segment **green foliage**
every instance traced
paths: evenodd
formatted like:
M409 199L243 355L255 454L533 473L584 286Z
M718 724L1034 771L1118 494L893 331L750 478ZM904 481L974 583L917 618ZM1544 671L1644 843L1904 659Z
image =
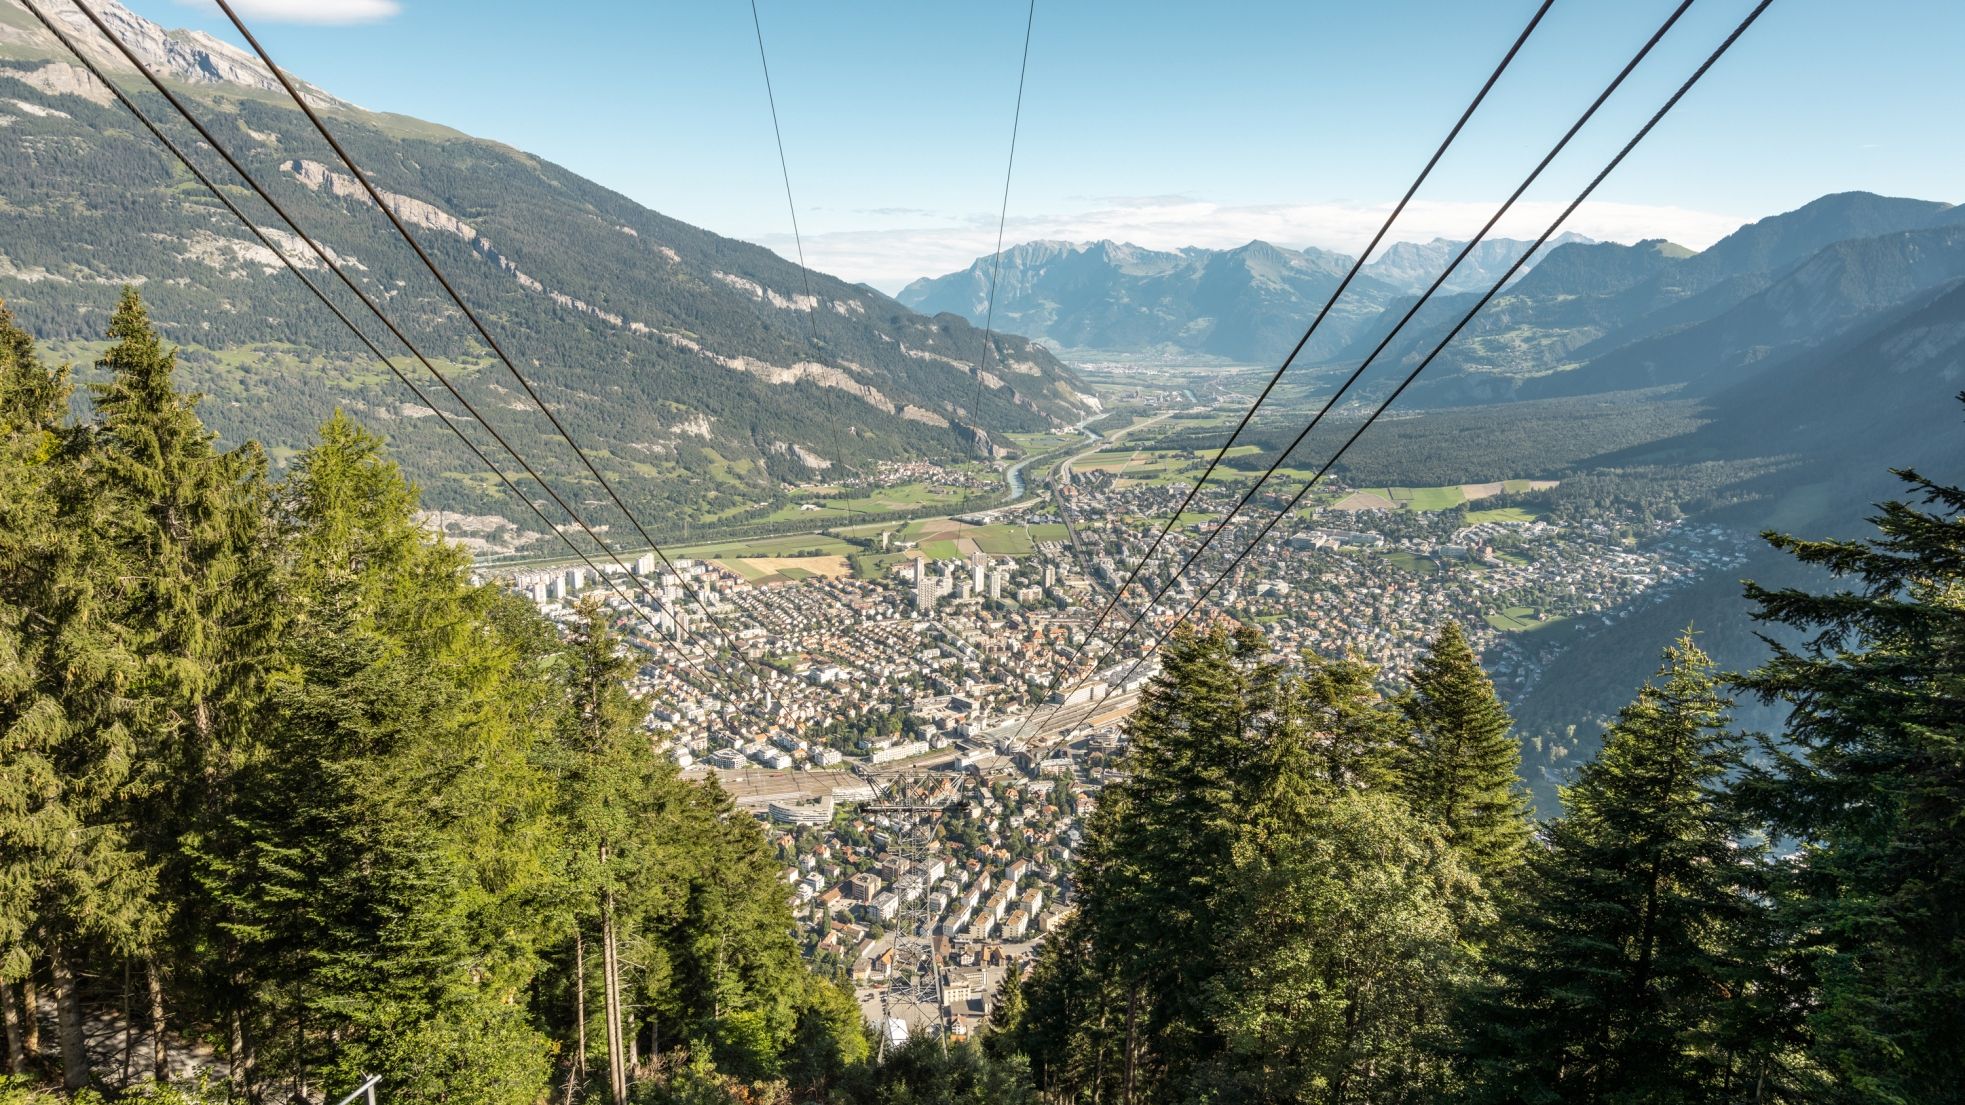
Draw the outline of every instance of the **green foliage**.
M145 904L154 890L156 870L136 846L127 802L139 792L137 732L126 691L137 666L126 640L106 614L114 582L99 534L105 510L82 465L82 435L65 424L67 369L45 366L28 336L0 307L0 754L0 983L28 978L36 953L76 943L101 943L128 951L144 939L150 920Z
M1965 802L1965 546L1965 491L1904 472L1911 499L1885 503L1873 519L1877 534L1867 540L1807 541L1772 535L1772 544L1850 584L1831 593L1749 586L1762 620L1807 634L1799 645L1775 647L1773 659L1741 680L1743 688L1792 707L1785 740L1766 741L1743 789L1752 806L1800 845L1780 900L1783 928L1795 934L1795 959L1814 985L1808 1020L1816 1100L1951 1103L1962 1099L1955 1059L1965 1052L1965 928L1965 872L1959 811Z
M1436 826L1482 879L1499 878L1518 865L1529 834L1526 796L1520 780L1520 747L1510 734L1511 721L1459 625L1449 620L1438 627L1433 644L1412 671L1412 692L1403 704L1412 726L1412 739L1400 765L1400 787L1417 815Z
M947 1046L946 1054L938 1040L918 1036L885 1058L877 1067L864 1068L842 1086L834 1099L845 1105L1034 1105L1039 1099L1031 1086L1027 1064L1020 1055L994 1056L988 1049L968 1040Z
M416 495L375 437L336 411L278 485L267 486L256 449L221 452L174 380L174 361L132 293L118 310L93 425L65 425L65 373L45 367L24 333L0 316L0 678L0 982L50 977L50 966L157 979L171 1036L215 1044L234 1099L268 1100L284 1088L346 1086L379 1071L389 1101L535 1103L549 1085L592 1069L570 1044L599 999L575 1011L575 956L575 937L610 919L622 954L624 1034L642 1048L642 1081L709 1067L704 1086L794 1084L821 1093L866 1061L869 1043L852 996L807 973L798 959L786 889L759 827L715 787L685 783L639 731L644 709L624 687L634 666L596 606L564 639L523 600L469 582L469 558L418 525ZM60 1048L71 1088L91 1080L78 1029L97 997L63 1003Z
M1667 650L1659 672L1607 732L1602 750L1565 795L1566 813L1547 827L1548 846L1533 853L1521 895L1504 912L1501 945L1493 951L1496 982L1472 997L1461 1016L1474 1101L1713 1102L1778 1096L1787 1088L1776 1066L1782 1039L1774 1024L1786 996L1774 975L1765 907L1767 850L1753 841L1753 824L1725 790L1741 764L1741 739L1732 733L1709 661L1687 634Z
M1482 889L1456 853L1390 794L1296 788L1290 800L1269 803L1237 852L1236 891L1222 905L1230 918L1222 972L1208 984L1211 1018L1223 1037L1221 1053L1202 1072L1198 1083L1224 1098L1273 1102L1402 1101L1430 1097L1448 1081L1447 1064L1428 1044L1439 1033L1451 997L1475 977L1476 959L1462 932L1491 921Z
M1395 788L1412 729L1405 714L1375 691L1376 670L1357 661L1308 659L1300 679L1263 660L1263 639L1244 630L1181 637L1164 655L1164 669L1129 725L1134 746L1126 777L1102 793L1079 865L1079 914L1049 939L1029 980L1012 991L1021 1009L1004 1017L1000 1050L1025 1053L1040 1089L1073 1100L1409 1101L1447 1083L1447 1063L1423 1045L1438 1032L1454 994L1474 976L1471 934L1492 922L1485 892L1464 858Z
M734 525L765 518L787 502L781 488L814 475L786 447L794 443L834 462L827 475L870 474L880 460L975 458L973 421L995 434L1046 430L1082 416L1076 379L1041 345L998 332L996 364L1029 365L1035 373L1001 372L1014 386L985 388L979 413L972 366L983 334L958 317L926 318L867 288L812 272L821 340L816 347L803 311L777 306L744 284L787 297L805 288L804 273L775 254L665 217L559 167L495 143L384 126L382 117L338 115L336 133L382 188L429 203L471 225L474 238L418 227L419 240L643 520L670 538L690 515ZM116 307L116 286L139 278L197 386L213 396L205 415L224 442L262 441L277 458L305 449L307 433L342 405L391 434L393 453L427 491L430 507L501 515L529 529L537 524L368 352L117 107L7 81L15 94L45 100L61 114L17 114L0 143L0 233L13 272L53 274L45 281L0 279L30 331L75 350L99 339ZM602 492L539 412L512 409L516 385L373 206L364 200L296 186L289 162L303 158L346 171L290 107L187 89L220 139L322 243L361 264L347 272L574 503ZM880 400L810 379L776 382L731 364L738 358L783 369L806 361L827 366ZM451 410L457 409L412 359L398 362ZM900 417L909 406L949 421L940 426ZM555 292L617 317L616 323L553 298ZM170 113L160 99L138 92L148 110ZM0 70L38 64L0 58Z

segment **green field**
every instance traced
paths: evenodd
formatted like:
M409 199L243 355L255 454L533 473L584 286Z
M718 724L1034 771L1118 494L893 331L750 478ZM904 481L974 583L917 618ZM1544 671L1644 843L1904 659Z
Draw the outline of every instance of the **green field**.
M817 525L827 525L850 520L859 515L874 515L913 511L928 507L955 508L958 504L987 492L916 481L862 493L850 494L842 489L809 489L796 495L795 501L788 503L760 520L766 522L808 520ZM817 510L806 510L805 506L815 506Z
M755 584L774 574L742 559L719 559L714 561L720 566L733 571L749 583Z
M1541 516L1524 508L1518 507L1502 507L1482 510L1468 511L1465 517L1469 524L1488 522L1522 523L1540 520Z
M1550 617L1546 620L1539 619L1537 610L1527 607L1512 607L1485 615L1485 620L1490 627L1503 632L1532 632L1550 629L1571 621L1568 617Z
M1406 571L1425 576L1434 575L1438 570L1438 564L1431 559L1405 550L1394 550L1383 554L1383 558L1388 562Z
M1432 487L1398 487L1379 489L1381 493L1410 510L1429 512L1451 509L1465 502L1464 494L1458 485Z
M921 551L930 559L939 560L961 559L962 555L954 540L943 539L926 541L920 547Z
M883 578L896 566L911 559L906 553L862 553L850 556L848 560L855 578L863 580L875 580Z
M972 539L983 553L996 556L1019 556L1030 555L1034 550L1033 542L1021 524L998 524L969 530L964 534Z

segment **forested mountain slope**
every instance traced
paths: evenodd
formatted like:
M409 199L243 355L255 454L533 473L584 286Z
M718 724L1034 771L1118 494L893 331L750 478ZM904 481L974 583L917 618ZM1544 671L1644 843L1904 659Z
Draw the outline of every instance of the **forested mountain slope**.
M957 317L926 318L867 288L811 273L763 249L678 222L530 154L409 119L363 111L326 100L341 139L502 343L637 508L671 521L688 512L739 521L769 504L782 482L837 478L886 458L974 459L1004 445L1000 435L1075 421L1091 409L1062 364L1026 340L998 335L977 403L982 334ZM463 449L204 191L12 0L0 0L0 295L30 332L79 362L102 332L121 285L140 284L182 355L189 383L211 396L203 410L225 440L259 439L282 462L338 404L376 423L436 506L520 515ZM275 97L255 62L199 35L165 31L107 3L104 12L186 91L222 140L433 356L449 362L475 402L521 450L583 498L599 497L561 444L297 110ZM155 118L172 117L160 96L138 96Z

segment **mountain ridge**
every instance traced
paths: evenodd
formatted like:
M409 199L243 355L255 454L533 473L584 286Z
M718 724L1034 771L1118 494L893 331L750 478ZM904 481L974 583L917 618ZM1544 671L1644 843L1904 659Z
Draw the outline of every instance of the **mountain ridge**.
M963 271L910 282L895 298L923 312L955 314L977 322L990 310L990 284L995 281L994 317L1002 328L1073 350L1186 352L1238 361L1272 361L1288 351L1355 262L1352 256L1315 247L1291 248L1258 239L1230 248L1185 247L1164 251L1105 239L1085 242L1045 240L1023 243L975 261ZM1380 309L1424 289L1464 242L1437 237L1425 243L1397 242L1365 265L1306 352L1313 358L1337 353ZM1448 294L1482 286L1509 265L1528 243L1499 238L1479 244L1443 288ZM1588 242L1579 235L1564 235L1561 242Z
M884 460L972 460L1005 452L1004 433L1049 430L1096 410L1096 403L1049 351L1012 335L994 335L989 371L978 376L984 335L959 318L924 318L882 294L819 272L809 274L774 253L666 217L558 166L509 147L335 101L332 125L378 188L639 512L739 523L769 514L789 484L871 475ZM208 394L206 417L226 440L261 439L279 464L339 405L385 429L436 507L520 516L454 440L381 373L271 254L208 198L93 82L58 69L15 0L0 0L0 197L0 296L30 330L85 363L101 337L119 285L138 282L195 386ZM170 82L189 97L216 134L390 312L512 442L580 496L598 493L570 453L522 396L293 105L207 69L192 46L150 24L143 41L216 79ZM126 86L154 117L169 120L169 106L133 83ZM298 264L324 276L318 261L276 230Z

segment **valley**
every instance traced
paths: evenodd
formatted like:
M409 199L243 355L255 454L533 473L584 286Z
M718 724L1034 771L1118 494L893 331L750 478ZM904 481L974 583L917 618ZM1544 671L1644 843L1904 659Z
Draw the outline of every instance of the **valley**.
M1869 23L1786 6L1783 49L1718 66L1773 5L1676 6L1471 242L1453 238L1645 12L1541 1L1450 130L1432 102L1514 17L1466 4L1264 11L1274 30L1110 5L841 11L781 3L539 12L434 0L180 0L185 30L152 22L170 0L0 0L0 1105L1517 1105L1525 1101L1948 1105L1965 1044L1959 734L1965 732L1965 206L1913 194L1948 186L1950 149L1885 133L1956 82L1954 59L1910 35L1861 58ZM1732 26L1568 206L1542 193L1701 39ZM1814 39L1832 44L1851 109L1769 124L1819 78ZM357 103L373 94L481 124L484 136ZM1398 202L1408 137L1446 136Z

